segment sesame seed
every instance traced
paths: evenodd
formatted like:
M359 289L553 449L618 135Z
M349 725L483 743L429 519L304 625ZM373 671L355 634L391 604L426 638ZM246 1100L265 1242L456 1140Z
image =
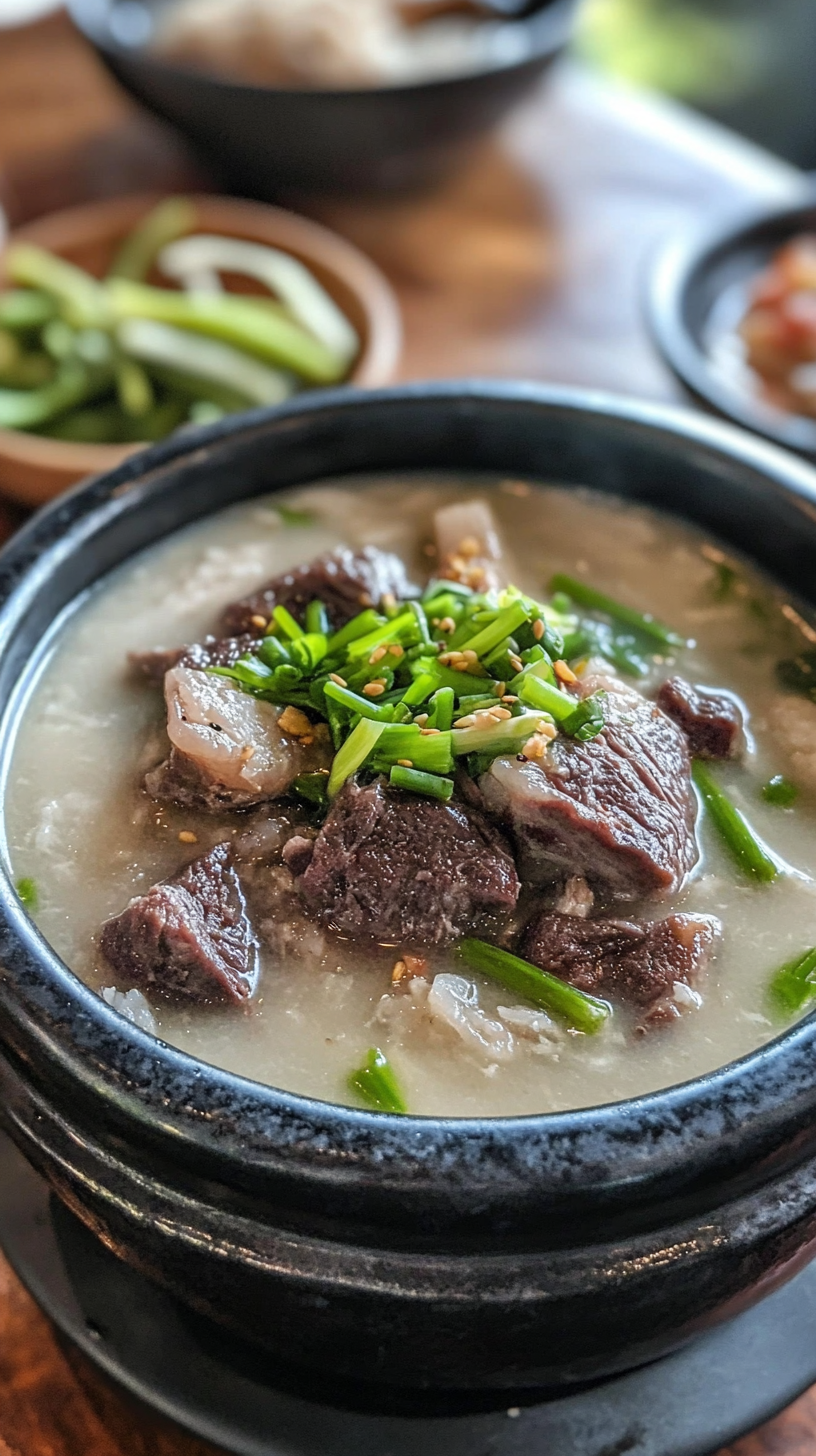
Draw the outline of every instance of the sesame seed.
M178 839L183 843L193 844L198 842L196 834L189 830L181 830L178 835Z
M446 634L452 633L455 629L456 625L454 619L448 616L433 625L438 625L441 631Z
M518 696L511 694L501 694L501 701L504 703L514 703L518 702Z
M502 698L506 692L506 684L503 682L497 682L495 685L495 696Z
M266 629L267 625L267 619L263 616L259 614L253 614L250 619L252 625L260 629Z
M385 646L381 645L374 649L369 658L369 664L373 665L382 660L382 659L386 654L387 650Z
M396 608L396 599L393 593L389 592L385 592L382 597L381 601L382 607L389 611Z
M373 600L368 592L365 591L360 594L358 600L361 605L366 608L373 606Z
M408 969L403 959L398 959L394 965L391 976L392 984L398 984L406 975Z
M441 731L435 728L430 728L424 727L420 729L420 736L438 736Z
M538 618L532 623L532 630L534 638L539 642L545 634L545 625L542 619Z
M363 694L370 697L376 697L382 695L385 691L385 683L379 680L375 680L364 685L363 690Z
M409 759L399 759L397 761L398 765L407 768L413 768L413 761Z
M494 707L491 711L491 715L499 721L503 721L512 717L512 714L509 709L498 707Z
M519 657L511 653L509 655L509 659L516 672L522 672L523 664Z
M577 677L575 673L564 660L558 660L553 665L556 675L562 682L570 684L577 682Z
M415 724L422 727L427 723L428 717L428 713L423 713L416 716L414 720Z
M391 644L388 649L391 656L398 659L402 657L405 650L402 645L398 644Z
M459 729L471 727L475 725L475 719L474 715L467 715L454 722L453 726L455 729Z
M337 685L346 688L347 684L346 680L333 671L329 676L331 681Z
M465 648L462 653L462 656L469 665L475 665L478 661L478 654L472 649Z

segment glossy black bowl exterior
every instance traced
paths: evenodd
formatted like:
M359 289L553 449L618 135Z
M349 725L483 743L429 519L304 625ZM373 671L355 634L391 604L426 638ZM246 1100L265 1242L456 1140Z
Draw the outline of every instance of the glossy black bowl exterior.
M816 420L785 413L764 403L750 385L717 363L717 345L724 335L734 330L748 302L750 286L778 249L799 234L816 232L816 191L810 186L806 200L784 209L762 209L718 224L696 236L672 241L658 256L649 281L646 305L647 319L657 346L677 377L695 399L737 423L808 457L816 457Z
M43 941L0 872L0 1104L4 1126L68 1205L117 1252L190 1305L291 1361L343 1377L416 1386L516 1387L587 1379L655 1357L767 1293L812 1254L816 1230L816 1016L735 1065L666 1092L607 1107L547 1116L489 1120L398 1118L311 1101L206 1066L134 1029L68 972ZM258 412L156 447L59 501L29 523L0 554L0 698L5 758L37 645L59 611L134 551L232 501L333 474L415 468L492 471L593 487L676 510L748 552L795 590L812 596L816 527L816 471L790 456L715 421L651 406L535 386L437 384L359 395L313 395L277 411Z
M426 183L445 171L520 98L529 91L568 41L578 0L546 0L541 11L522 24L530 40L523 60L470 74L403 86L342 90L264 88L221 79L160 60L141 44L130 46L117 39L117 16L127 9L130 25L141 0L68 0L72 18L119 82L144 104L180 130L199 153L209 170L217 170L230 190L271 202L297 193L399 190ZM143 14L152 13L147 0Z

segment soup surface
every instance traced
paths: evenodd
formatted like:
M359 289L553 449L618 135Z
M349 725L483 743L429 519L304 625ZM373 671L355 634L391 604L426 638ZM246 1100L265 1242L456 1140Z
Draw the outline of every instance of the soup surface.
M700 978L675 988L669 1016L643 1034L639 1009L602 985L596 996L614 1008L596 1035L586 1035L461 961L451 944L370 944L345 933L316 933L311 945L261 934L259 984L243 1005L207 1006L165 998L154 988L116 1005L189 1054L259 1081L331 1101L354 1102L347 1080L374 1046L387 1057L411 1113L438 1115L524 1114L600 1104L665 1087L721 1066L774 1037L785 1024L767 998L770 978L780 966L816 944L816 888L808 875L816 859L816 703L780 685L776 666L816 641L807 620L766 578L688 525L592 492L506 481L421 476L326 483L241 505L183 531L122 567L85 599L53 638L24 712L9 768L5 799L6 854L43 935L78 976L109 999L135 985L112 971L100 948L100 927L153 885L223 841L276 864L286 835L315 836L321 813L307 802L278 799L257 808L204 810L150 797L142 779L168 752L162 692L126 666L127 652L203 640L227 605L276 575L342 544L398 552L412 581L422 585L439 565L432 543L434 511L451 503L479 500L490 506L503 547L500 570L526 594L545 600L552 573L564 573L670 625L689 645L652 645L640 677L622 680L650 699L671 675L731 693L742 707L746 729L744 754L706 768L772 853L770 879L743 872L707 813L697 820L698 857L675 892L637 894L619 906L596 890L592 912L640 924L676 913L717 917L722 927ZM564 905L563 886L521 890L524 917L545 906L584 915L587 905ZM474 932L513 947L520 910ZM571 661L579 680L562 667L559 691L576 691L598 664ZM427 1010L430 983L446 992L433 1016ZM787 781L764 797L762 787L782 774ZM393 968L410 949L408 972ZM570 880L579 902L587 885Z

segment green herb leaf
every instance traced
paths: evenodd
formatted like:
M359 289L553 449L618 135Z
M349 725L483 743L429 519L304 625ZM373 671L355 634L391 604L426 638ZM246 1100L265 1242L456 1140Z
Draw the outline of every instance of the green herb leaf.
M19 899L26 909L32 914L36 912L39 902L39 896L36 884L33 878L23 877L17 880L15 888Z
M812 948L784 965L774 975L769 986L769 998L774 1009L785 1014L795 1014L816 996L816 948Z
M799 792L796 785L782 775L776 775L765 784L762 789L762 796L769 803L783 807L790 807L796 800Z

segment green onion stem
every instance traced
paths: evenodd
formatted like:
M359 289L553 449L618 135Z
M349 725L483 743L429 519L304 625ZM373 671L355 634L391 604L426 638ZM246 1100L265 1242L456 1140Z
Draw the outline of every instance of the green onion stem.
M451 746L455 756L473 753L489 753L494 757L515 754L523 750L523 745L537 732L542 716L537 713L528 713L496 723L493 727L471 727L453 730L451 734Z
M816 948L811 948L803 954L782 966L773 976L768 989L770 1000L777 1010L787 1014L793 1014L799 1011L816 996Z
M474 651L480 657L484 658L497 648L523 623L528 620L528 613L523 601L517 601L499 613L495 621L474 635L456 643L457 646L465 645L469 651Z
M407 1105L394 1072L383 1052L377 1048L370 1048L362 1066L351 1073L348 1079L349 1089L373 1110L397 1114L407 1114Z
M394 710L392 705L380 705L370 698L355 693L329 680L324 685L323 691L325 695L347 708L352 712L376 722L389 723L393 721Z
M371 632L376 628L385 625L385 619L372 609L367 609L355 617L342 628L330 636L327 645L327 655L332 657L358 639Z
M742 813L730 800L720 787L706 764L697 758L693 765L693 777L711 820L731 854L745 873L762 882L769 882L776 878L781 868L779 863L755 833Z
M557 574L550 580L550 591L554 593L563 592L579 605L591 610L596 610L650 637L663 645L675 647L686 646L685 640L649 614L645 614L621 604L585 583L565 574Z
M140 281L144 279L163 247L187 233L192 232L196 225L196 209L191 201L183 197L172 197L164 200L151 210L129 234L119 249L109 270L108 276Z
M550 973L543 971L522 959L486 942L473 938L466 938L458 943L456 950L460 959L472 969L486 976L555 1016L573 1030L589 1034L598 1033L612 1014L607 1002L589 996Z
M333 761L327 791L329 800L334 799L347 779L357 771L369 756L386 728L386 724L362 717L359 722L337 752Z
M445 802L449 801L453 794L454 784L452 779L394 764L390 771L390 783L396 787Z

